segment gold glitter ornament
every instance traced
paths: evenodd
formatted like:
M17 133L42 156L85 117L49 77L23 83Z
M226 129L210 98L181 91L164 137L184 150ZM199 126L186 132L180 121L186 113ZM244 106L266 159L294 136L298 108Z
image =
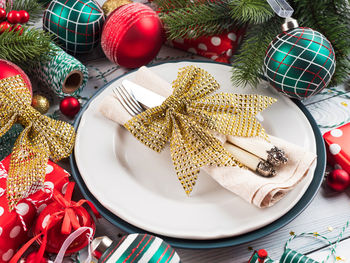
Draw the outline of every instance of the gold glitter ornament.
M66 122L55 120L41 114L31 106L31 95L27 88L20 74L12 77L6 78L0 80L0 136L4 135L16 121L25 127L17 139L12 151L7 182L7 195L10 211L22 199L42 188L46 173L46 168L49 157L55 161L57 161L70 155L74 146L75 136L74 128Z
M201 167L210 165L217 166L242 166L222 145L220 141L212 135L212 130L227 135L242 136L246 137L259 136L266 139L267 135L260 123L256 120L255 116L276 101L274 98L258 95L251 95L224 93L208 95L218 89L219 85L209 73L202 69L192 66L180 69L177 79L173 82L173 93L159 106L147 110L135 116L124 125L136 138L152 149L158 152L164 149L166 143L170 141L171 156L178 177L187 195L191 193L196 182Z
M47 113L50 107L50 105L48 99L46 97L39 95L34 95L32 99L32 107L39 111L42 115L43 114Z
M107 16L120 6L132 3L134 3L130 0L108 0L102 5L102 9L105 15Z

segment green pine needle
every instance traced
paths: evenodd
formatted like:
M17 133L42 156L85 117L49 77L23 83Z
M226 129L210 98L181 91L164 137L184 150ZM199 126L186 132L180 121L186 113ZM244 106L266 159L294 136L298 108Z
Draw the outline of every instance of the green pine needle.
M248 23L255 24L259 24L267 21L274 16L274 12L269 5L266 0L241 0L239 1L235 0L231 0L228 5L230 9L230 14L233 19L240 22L242 24Z
M206 35L217 34L234 26L234 22L230 18L229 11L227 8L227 3L224 1L215 4L213 3L194 4L187 1L187 5L182 7L173 9L171 12L164 11L172 7L163 0L156 0L157 3L162 5L161 8L162 12L160 15L165 23L169 38L173 39L181 37L196 38L202 35ZM178 6L182 6L180 2Z
M263 70L263 66L266 50L269 44L279 33L279 26L283 20L279 18L275 18L270 20L268 25L264 24L254 25L250 26L247 30L246 36L238 52L234 57L233 66L233 71L232 80L235 85L242 85L244 86L248 84L255 86L258 84L264 74Z
M44 31L32 28L24 28L23 34L20 36L20 31L6 31L0 35L0 58L11 61L24 69L29 69L33 64L37 63L41 60L48 58L52 54L53 50L51 50L50 44L52 39L50 35Z

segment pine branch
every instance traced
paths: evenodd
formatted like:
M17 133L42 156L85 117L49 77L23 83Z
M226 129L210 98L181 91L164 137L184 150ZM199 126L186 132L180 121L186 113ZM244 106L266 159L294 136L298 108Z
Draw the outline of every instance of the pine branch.
M166 0L157 0L153 1L155 2L161 11L166 13L167 12L172 11L177 8L184 8L190 6L191 4L192 3L187 0L170 0L172 1Z
M19 36L20 31L15 32L13 31L6 31L0 35L0 58L11 61L24 69L30 68L34 63L38 63L39 61L44 59L48 59L52 52L50 45L52 39L50 35L44 31L32 28L30 29L24 28L23 34Z
M258 84L262 76L264 75L263 70L263 66L266 50L269 44L280 32L280 26L283 20L277 17L275 17L267 23L257 25L253 25L248 28L246 36L237 54L234 56L232 82L236 85L245 85L249 84L254 86Z
M273 16L273 12L265 0L224 0L218 1L200 0L202 1L178 0L171 1L163 0L156 0L154 1L160 9L161 13L160 15L166 26L170 39L181 37L196 38L203 35L207 35L218 34L226 30L232 29L240 25L250 23L254 24L269 20Z
M232 19L238 21L242 24L248 23L255 24L259 24L267 21L274 16L274 12L269 5L266 0L241 0L239 1L235 0L231 0L228 5L230 9L230 14Z
M44 11L42 4L41 4L36 0L16 0L14 1L13 2L13 6L12 10L25 10L28 12L30 16L29 25L33 24L40 18L41 18ZM7 8L7 12L11 11L9 3L8 2Z
M168 13L163 11L160 16L164 22L170 39L181 37L192 38L196 38L202 35L206 35L217 34L234 26L235 22L230 17L229 11L227 7L227 2L223 1L219 3L215 3L207 2L202 4L196 3L191 3L187 1L188 5L185 7L175 9ZM155 2L162 4L162 6L167 6L161 1L165 0L156 0Z

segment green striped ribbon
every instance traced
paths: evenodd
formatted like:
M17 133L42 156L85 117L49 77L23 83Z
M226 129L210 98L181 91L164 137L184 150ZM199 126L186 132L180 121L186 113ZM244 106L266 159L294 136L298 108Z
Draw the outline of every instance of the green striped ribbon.
M131 234L126 236L125 236L118 242L113 242L109 249L105 251L101 258L100 257L99 263L129 263L133 262L164 263L180 263L180 259L178 255L174 249L168 244L161 239L157 237L151 235L145 234Z

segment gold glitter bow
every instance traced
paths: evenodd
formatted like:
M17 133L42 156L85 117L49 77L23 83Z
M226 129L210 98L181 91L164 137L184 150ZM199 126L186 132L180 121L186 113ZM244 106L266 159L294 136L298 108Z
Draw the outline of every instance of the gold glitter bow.
M267 138L264 130L260 123L255 119L256 114L260 112L276 101L272 98L259 95L249 95L225 93L220 93L206 96L219 88L219 85L213 77L204 70L193 66L189 66L180 70L177 78L173 83L173 93L159 106L147 110L134 117L124 125L136 138L155 151L160 152L170 140L171 155L177 175L185 191L189 195L195 185L200 168L207 165L222 166L230 166L241 165L222 145L220 141L212 135L211 130L225 135L248 136L259 136Z
M24 129L17 139L12 152L7 183L7 196L9 203L10 211L23 198L43 187L48 159L50 157L55 161L69 156L74 146L75 134L74 128L69 124L65 122L54 120L41 114L31 106L31 95L25 83L20 75L11 77L0 80L0 136L4 135L11 127L15 123L17 122L24 126Z

